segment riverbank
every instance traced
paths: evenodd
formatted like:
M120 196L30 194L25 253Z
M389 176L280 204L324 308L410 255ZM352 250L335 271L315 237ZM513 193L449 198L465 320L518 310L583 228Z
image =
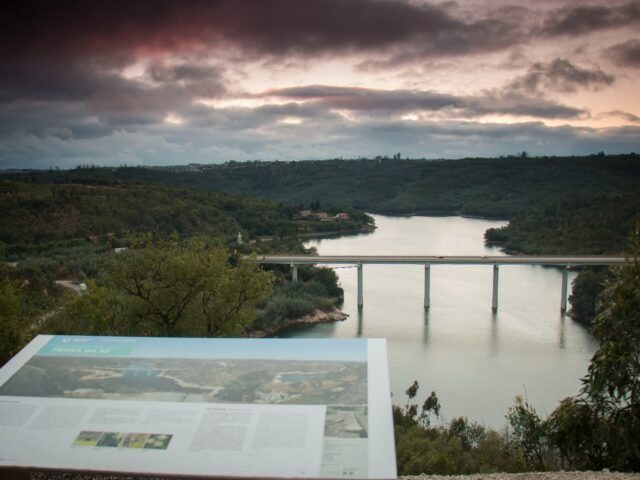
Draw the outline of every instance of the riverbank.
M292 326L319 324L320 323L329 323L346 320L349 316L349 315L334 307L332 311L326 312L316 309L303 317L295 319L288 319L275 325L266 328L253 330L248 333L248 337L253 338L262 338L274 335Z
M423 211L400 213L369 210L371 211L365 212L370 215L381 215L393 217L459 217L468 219L472 219L494 221L510 221L511 217L506 216L478 215L464 214L460 212L452 211L429 211L427 210Z
M316 238L333 237L355 235L365 233L370 233L374 232L377 227L374 225L367 225L357 229L340 230L323 232L319 232L299 233L294 236L301 238L307 238L311 240Z
M283 236L280 238L303 238L310 240L331 237L336 237L356 235L370 233L374 232L377 227L374 225L372 226L364 226L357 229L335 230L324 232L317 232L297 233ZM250 244L263 243L273 241L273 236L261 236L249 241Z

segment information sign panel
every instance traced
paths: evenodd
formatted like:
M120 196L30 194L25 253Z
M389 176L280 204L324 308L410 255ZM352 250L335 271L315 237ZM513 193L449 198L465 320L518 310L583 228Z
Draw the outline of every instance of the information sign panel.
M396 469L385 340L379 339L220 339L56 336L39 335L0 370L0 467L177 475L298 478L396 478Z

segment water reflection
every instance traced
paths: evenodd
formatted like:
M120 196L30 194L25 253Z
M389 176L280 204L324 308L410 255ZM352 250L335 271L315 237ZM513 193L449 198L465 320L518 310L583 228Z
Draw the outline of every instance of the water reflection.
M423 324L422 347L424 348L428 346L429 342L429 309L424 309L423 314Z
M492 357L497 355L499 353L498 330L498 315L496 311L493 311L491 315L490 326L490 354Z

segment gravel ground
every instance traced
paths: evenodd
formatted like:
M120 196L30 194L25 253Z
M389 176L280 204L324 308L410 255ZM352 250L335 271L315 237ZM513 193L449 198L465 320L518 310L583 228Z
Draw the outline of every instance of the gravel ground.
M403 480L640 480L640 473L622 473L602 471L597 472L587 471L582 472L549 472L531 473L509 474L505 473L450 476L427 475L398 477Z

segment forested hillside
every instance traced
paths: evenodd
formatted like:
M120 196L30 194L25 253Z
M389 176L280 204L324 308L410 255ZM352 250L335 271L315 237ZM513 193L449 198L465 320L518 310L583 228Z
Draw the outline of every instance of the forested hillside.
M640 194L628 194L626 195L592 196L575 195L555 204L539 207L533 207L515 216L508 225L499 229L489 229L485 235L486 241L504 245L505 250L530 254L619 254L627 250L629 237L640 217Z
M0 184L0 243L6 255L18 254L72 242L86 243L86 236L94 243L104 243L108 238L113 242L130 234L152 232L163 236L175 231L181 236L205 235L222 239L235 239L239 232L247 241L260 236L279 235L325 231L357 230L371 222L370 218L360 212L349 210L349 219L322 221L318 219L298 219L296 207L248 197L188 189L146 185L40 185L4 180Z
M69 171L42 171L6 172L0 178L10 178L39 183L79 183L101 185L135 182L180 185L211 191L223 191L288 203L309 203L318 199L325 205L342 205L376 213L401 214L456 214L508 218L532 206L555 203L571 195L597 195L640 191L640 155L621 155L574 157L545 157L473 158L457 160L405 160L385 158L372 159L283 162L231 162L221 165L194 165L182 167L166 167L80 168Z

